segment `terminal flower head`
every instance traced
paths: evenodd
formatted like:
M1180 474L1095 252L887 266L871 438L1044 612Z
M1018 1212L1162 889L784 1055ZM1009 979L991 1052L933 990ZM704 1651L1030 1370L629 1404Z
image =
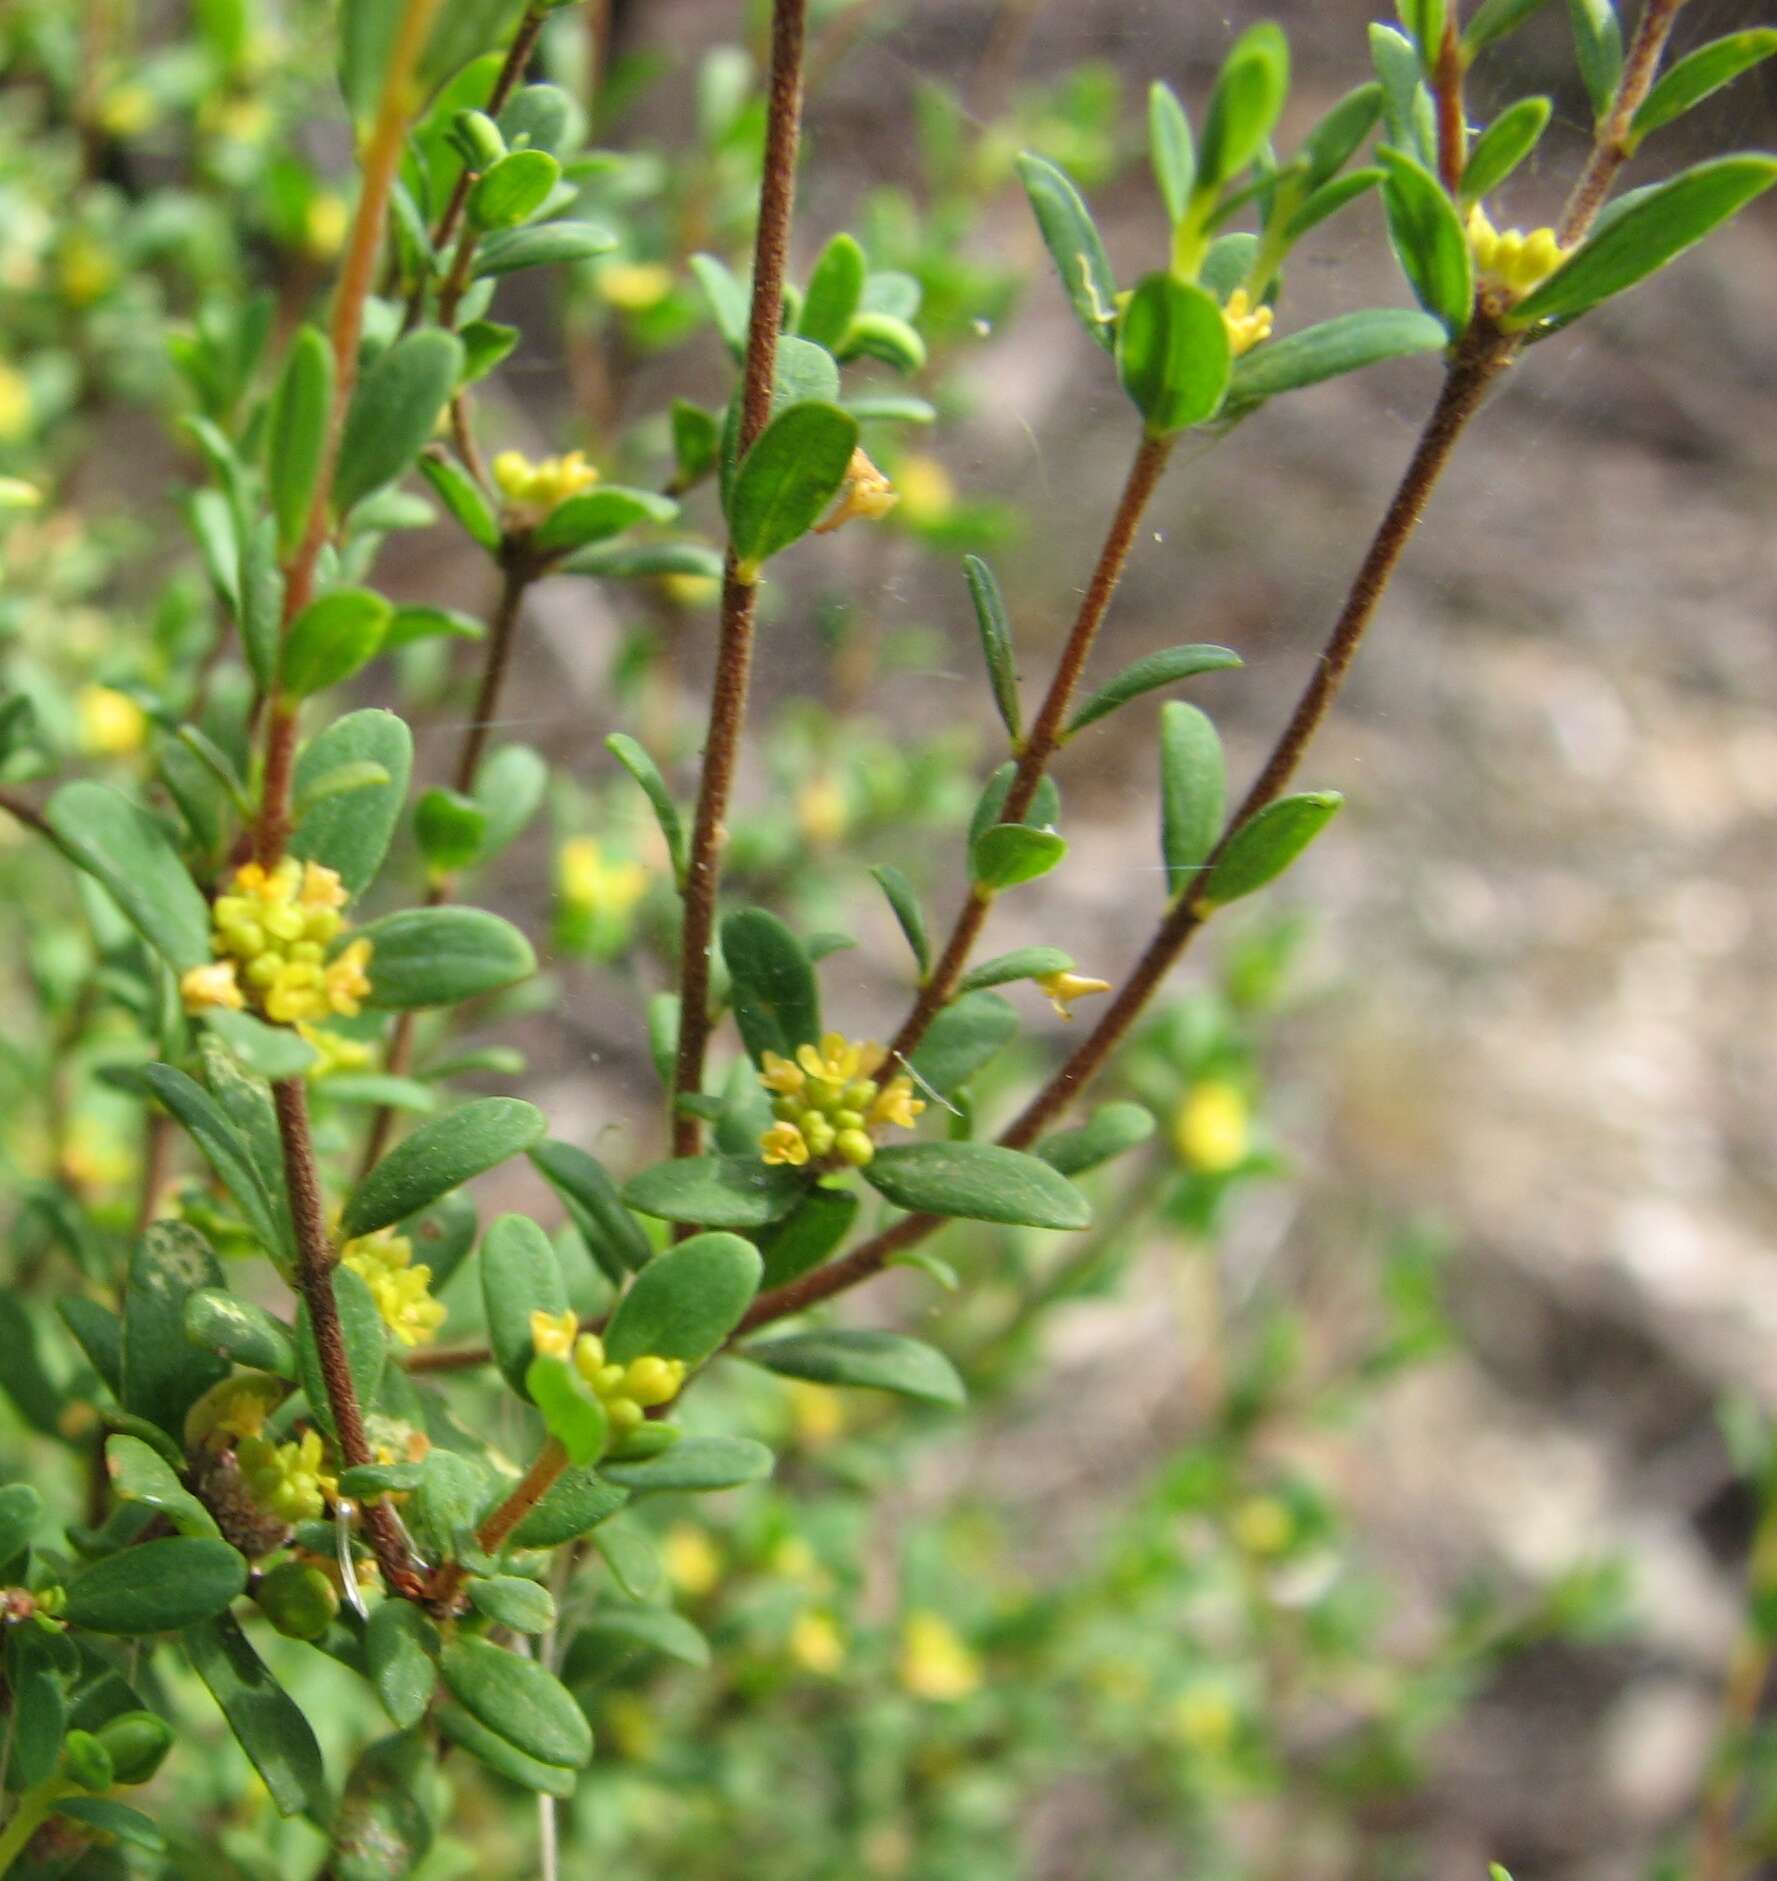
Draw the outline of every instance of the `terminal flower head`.
M431 1271L427 1265L413 1263L411 1241L389 1228L346 1242L341 1254L341 1264L356 1272L368 1286L383 1322L401 1345L414 1346L433 1341L449 1310L430 1293Z
M523 528L539 523L564 501L589 489L600 475L580 451L533 461L517 450L510 450L496 455L491 466L494 481L504 499L508 518Z
M1223 317L1233 357L1238 359L1271 336L1274 324L1274 313L1270 306L1262 302L1254 305L1244 287L1236 287L1223 306Z
M343 929L347 893L335 870L287 857L269 869L255 861L236 869L228 892L218 897L212 909L212 946L219 960L185 973L180 986L187 1010L251 1006L276 1024L309 1025L335 1015L356 1016L371 989L367 971L372 943L362 938L351 941L329 961L326 954Z
M1492 288L1495 301L1505 306L1529 293L1565 263L1569 252L1560 245L1552 228L1544 227L1527 234L1517 229L1496 230L1479 202L1470 208L1466 233L1482 289Z
M874 1132L887 1127L912 1128L924 1105L906 1074L883 1079L876 1075L886 1060L884 1048L872 1041L851 1042L839 1033L828 1033L818 1044L802 1043L792 1060L770 1050L762 1054L759 1081L774 1097L774 1123L760 1138L762 1160L769 1165L801 1167L816 1161L862 1168L875 1157Z

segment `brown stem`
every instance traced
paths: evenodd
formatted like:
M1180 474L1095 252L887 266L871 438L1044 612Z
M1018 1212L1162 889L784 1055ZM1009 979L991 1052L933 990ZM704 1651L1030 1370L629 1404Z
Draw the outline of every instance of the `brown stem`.
M1063 736L1065 721L1084 667L1123 572L1138 527L1169 460L1174 439L1143 433L1091 578L1041 708L1020 746L1016 769L998 820L1005 824L1023 820ZM952 997L992 904L992 892L972 887L936 965L920 989L913 1008L889 1047L891 1056L910 1056L937 1014Z
M43 812L28 799L7 788L0 788L0 810L10 815L21 824L53 842L57 839Z
M680 967L680 1030L673 1085L672 1135L675 1155L695 1155L701 1143L701 1121L678 1112L677 1097L700 1090L709 1035L709 977L725 820L748 698L757 584L740 580L731 549L725 567L716 670L685 884ZM774 0L771 35L769 104L738 437L738 453L746 453L769 419L787 262L800 125L807 0Z
M547 1437L527 1473L502 1502L483 1520L476 1534L476 1547L489 1554L495 1554L568 1467L569 1455L556 1437ZM439 1614L447 1614L455 1608L467 1573L460 1563L452 1561L436 1572L426 1589L427 1603Z
M1454 9L1446 20L1436 59L1433 88L1437 117L1439 174L1445 188L1453 197L1459 190L1466 161L1467 130L1464 107L1464 60Z
M171 1116L156 1106L149 1110L144 1126L143 1163L133 1232L139 1235L156 1219L157 1205L171 1173L176 1138Z
M1694 1881L1733 1881L1743 1870L1737 1828L1747 1755L1771 1673L1774 1644L1769 1627L1759 1619L1755 1609L1777 1591L1777 1502L1770 1502L1764 1510L1754 1535L1748 1564L1746 1598L1749 1615L1730 1662L1722 1695L1714 1769L1706 1785L1698 1817Z
M332 1279L334 1256L325 1223L322 1189L312 1141L305 1083L299 1078L274 1081L271 1087L281 1142L297 1248L297 1284L308 1313L340 1458L345 1468L359 1467L374 1461L350 1369ZM387 1584L396 1591L415 1598L424 1585L400 1524L387 1504L372 1501L362 1510L365 1529Z
M1597 128L1591 155L1567 202L1557 225L1557 239L1565 248L1584 236L1603 205L1616 176L1631 154L1628 141L1633 118L1654 82L1662 55L1684 0L1647 0L1625 57L1623 73L1611 108Z

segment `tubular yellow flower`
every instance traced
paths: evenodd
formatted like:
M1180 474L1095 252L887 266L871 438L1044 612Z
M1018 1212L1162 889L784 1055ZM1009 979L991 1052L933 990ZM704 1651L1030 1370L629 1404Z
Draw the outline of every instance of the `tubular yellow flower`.
M896 485L901 500L900 507L902 519L916 527L942 523L950 517L956 506L956 488L950 473L937 458L915 454L901 458L897 464Z
M300 1020L296 1027L297 1032L318 1054L317 1060L305 1074L312 1080L324 1078L335 1073L361 1070L370 1066L376 1056L369 1045Z
M799 1127L793 1123L780 1121L764 1132L760 1139L762 1162L772 1166L786 1165L799 1166L808 1163L810 1151Z
M918 1117L926 1107L924 1100L914 1097L912 1079L905 1075L897 1075L880 1088L869 1109L868 1120L872 1126L890 1126L912 1129Z
M578 1323L576 1314L569 1308L556 1315L534 1310L531 1316L532 1343L536 1354L543 1357L567 1360L573 1355ZM596 1343L595 1335L588 1334L580 1341L583 1349L588 1342ZM602 1346L599 1359L602 1364Z
M208 1005L250 1003L275 1023L310 1026L333 1015L356 1016L369 992L370 941L361 938L348 944L330 964L324 951L342 930L346 891L336 872L315 863L286 858L270 870L253 861L237 868L229 892L218 897L212 909L212 948L221 958L212 966L187 972L181 986L189 1011ZM245 997L229 998L229 987Z
M125 693L109 687L90 685L82 689L76 700L82 747L89 753L106 756L126 755L141 749L146 739L148 720L141 706Z
M668 1530L662 1548L663 1562L669 1579L684 1593L695 1598L711 1592L721 1576L721 1557L707 1531L690 1523L678 1523Z
M821 1676L831 1676L839 1670L844 1660L846 1649L845 1635L830 1612L806 1609L793 1623L787 1642L789 1656L802 1669Z
M327 1502L337 1496L337 1480L325 1472L320 1434L310 1429L299 1440L277 1445L261 1437L243 1438L236 1452L246 1484L261 1507L289 1524L318 1519L325 1513Z
M196 1014L206 1009L219 1007L230 1010L243 1010L246 1002L236 979L236 966L232 960L221 960L190 969L181 976L180 988L183 1007L188 1014Z
M540 521L567 499L586 490L598 481L598 470L586 462L583 451L533 461L514 449L496 455L491 467L494 480L506 503L509 518L521 526L531 526Z
M885 1048L873 1041L852 1042L837 1032L826 1034L818 1044L799 1045L794 1063L773 1052L763 1053L759 1082L776 1097L772 1109L777 1120L760 1138L762 1158L767 1164L799 1166L831 1156L854 1168L866 1166L876 1153L872 1131L889 1126L910 1128L925 1106L914 1094L910 1078L899 1075L879 1084L874 1075L886 1060Z
M638 262L610 262L600 269L595 277L595 289L606 303L624 312L646 312L659 304L672 291L673 273L665 264Z
M762 1068L759 1074L760 1083L768 1090L783 1096L793 1096L801 1093L806 1081L806 1074L799 1065L767 1049L762 1055Z
M1205 1080L1192 1087L1173 1121L1173 1144L1181 1160L1191 1167L1208 1174L1224 1173L1245 1161L1250 1149L1250 1108L1246 1096L1237 1086L1224 1080Z
M324 970L324 988L328 1010L347 1017L356 1016L372 988L366 970L372 951L370 940L360 938L351 942Z
M936 1702L955 1702L972 1694L981 1686L983 1674L979 1659L945 1618L927 1610L909 1613L903 1627L899 1674L903 1688L915 1696Z
M648 871L635 860L607 858L598 840L591 837L576 837L563 844L558 860L558 889L564 903L590 913L628 914L647 892Z
M1274 314L1271 306L1261 303L1254 306L1245 288L1235 288L1223 308L1223 318L1233 356L1238 359L1271 336L1274 324Z
M341 1252L341 1264L356 1272L367 1284L386 1327L402 1345L413 1346L433 1341L449 1310L430 1294L431 1268L412 1262L412 1242L388 1229L347 1242Z
M1038 977L1035 982L1050 999L1055 1010L1063 1020L1072 1020L1072 1003L1082 998L1102 994L1110 990L1109 982L1064 970Z
M1568 251L1561 247L1552 228L1542 227L1527 235L1518 229L1497 230L1479 203L1472 205L1467 222L1467 235L1476 270L1484 289L1490 286L1505 304L1522 297L1555 272L1568 259Z
M833 510L815 526L815 533L830 533L853 519L878 520L894 508L900 499L889 478L877 467L860 447L854 450L838 500Z

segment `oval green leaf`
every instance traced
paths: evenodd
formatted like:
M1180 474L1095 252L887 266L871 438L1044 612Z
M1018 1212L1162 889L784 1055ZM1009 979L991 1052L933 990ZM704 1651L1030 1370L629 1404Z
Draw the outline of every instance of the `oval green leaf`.
M735 470L726 504L732 549L739 567L751 580L765 561L807 534L840 490L858 440L858 421L833 404L810 402L786 406L770 422Z
M763 1264L757 1249L735 1234L715 1232L696 1235L655 1256L636 1276L619 1303L603 1336L608 1357L617 1364L648 1354L683 1360L689 1367L699 1364L718 1348L738 1323L759 1288Z
M547 1132L543 1114L528 1103L508 1098L483 1098L424 1124L399 1143L358 1185L345 1206L340 1229L347 1239L370 1233L426 1206L439 1196L539 1142Z
M1091 1210L1084 1196L1064 1177L1039 1158L997 1145L963 1142L923 1142L882 1148L861 1173L891 1203L913 1212L1059 1230L1078 1230L1091 1224Z
M447 1643L441 1655L441 1671L446 1687L468 1713L496 1735L541 1762L567 1768L582 1768L592 1759L592 1734L582 1711L563 1685L541 1665L495 1646L484 1638L460 1637Z
M373 947L368 969L371 984L370 1003L386 1010L407 1010L451 1004L500 989L530 976L536 969L535 955L527 939L505 919L483 910L451 906L403 910L351 932L348 940L368 939Z
M72 1626L102 1633L140 1635L180 1629L222 1613L245 1589L248 1564L234 1548L220 1539L182 1536L143 1543L97 1560L66 1582L67 1601L61 1617Z
M1206 906L1220 906L1258 891L1285 871L1326 826L1344 803L1340 793L1327 791L1285 797L1265 807L1233 834L1198 900Z

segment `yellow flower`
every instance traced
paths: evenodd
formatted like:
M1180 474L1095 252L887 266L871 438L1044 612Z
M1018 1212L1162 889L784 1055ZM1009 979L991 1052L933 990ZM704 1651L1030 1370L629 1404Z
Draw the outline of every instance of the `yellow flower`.
M793 1623L787 1642L789 1656L800 1668L821 1676L833 1676L843 1664L846 1650L845 1635L830 1612L806 1609Z
M74 1122L59 1159L60 1174L77 1187L98 1188L126 1181L135 1171L135 1156L92 1117L81 1117Z
M815 533L830 533L853 519L877 520L886 515L900 500L890 479L879 470L860 447L853 452L837 504L827 517L815 525Z
M154 96L141 84L123 84L107 93L100 106L99 120L103 129L113 137L124 138L140 133L151 125L157 114Z
M839 1033L828 1033L817 1046L806 1043L799 1045L794 1063L773 1052L763 1053L759 1081L776 1096L772 1109L777 1121L759 1138L763 1162L799 1166L831 1156L856 1169L866 1166L876 1153L871 1129L887 1126L910 1127L925 1106L912 1095L911 1081L900 1075L879 1086L873 1075L887 1058L883 1047L873 1041L851 1042Z
M236 966L232 960L221 960L187 970L181 977L180 988L184 1010L189 1014L196 1014L208 1008L219 1007L230 1010L242 1010L246 1002L236 979Z
M187 1414L183 1433L188 1450L209 1441L216 1443L260 1437L269 1411L281 1400L287 1388L282 1381L267 1373L246 1373L232 1377L211 1388L193 1404Z
M981 1686L983 1674L979 1659L946 1619L931 1611L916 1611L908 1615L903 1625L899 1675L902 1686L914 1696L937 1702L953 1702L969 1696Z
M569 497L581 493L598 481L599 472L586 462L581 450L532 462L520 451L510 450L496 455L491 467L495 483L505 499L510 517L521 526L533 526Z
M793 1123L781 1121L772 1125L760 1138L762 1161L769 1166L803 1166L809 1161L810 1150L801 1130Z
M305 1075L312 1080L325 1078L335 1073L363 1070L373 1063L375 1054L369 1045L300 1020L296 1027L297 1033L319 1054Z
M1059 1016L1065 1020L1073 1019L1072 1004L1082 998L1102 994L1111 990L1108 981L1075 974L1067 969L1050 974L1038 976L1035 983L1046 993Z
M596 291L608 304L625 312L645 312L659 304L672 291L673 275L669 268L660 263L610 262L600 269L595 278Z
M117 267L110 254L92 236L77 231L64 242L58 260L58 277L63 296L74 307L81 308L96 302L108 292L117 278Z
M413 1264L411 1242L388 1228L345 1243L340 1262L365 1280L385 1324L401 1345L413 1346L433 1341L449 1310L430 1294L431 1270L426 1264Z
M890 1126L911 1129L926 1107L925 1101L914 1096L911 1077L898 1074L881 1087L868 1112L868 1121L873 1126Z
M1231 1530L1237 1544L1247 1553L1263 1557L1273 1557L1284 1552L1295 1537L1295 1521L1288 1506L1276 1496L1262 1495L1248 1498L1233 1512Z
M362 1001L370 995L371 985L366 969L371 956L372 944L368 939L360 938L351 942L326 968L323 976L327 1010L348 1017L356 1016L361 1009Z
M16 441L29 433L33 417L33 403L29 385L25 377L9 366L0 361L0 442Z
M644 1700L633 1693L620 1692L605 1700L602 1721L612 1743L622 1757L631 1762L647 1762L652 1758L658 1745L659 1731L652 1712Z
M1192 1087L1173 1121L1173 1144L1182 1162L1207 1174L1224 1173L1245 1161L1250 1149L1250 1109L1245 1094L1235 1085L1223 1080L1205 1080Z
M310 256L318 260L329 260L341 250L350 226L351 212L345 200L335 193L322 191L311 196L304 211L302 233L304 248Z
M97 755L120 756L140 750L146 738L148 719L141 706L130 696L113 688L89 684L77 695L76 706L83 750Z
M1245 288L1235 288L1223 308L1223 318L1233 356L1239 358L1270 337L1274 324L1273 308L1265 304L1253 305Z
M557 1314L551 1314L538 1310L531 1314L531 1330L533 1347L537 1356L565 1360L572 1356L578 1328L577 1315L569 1308Z
M789 1385L790 1407L796 1436L804 1444L812 1448L831 1442L843 1433L846 1421L846 1408L842 1394L830 1387L803 1381L794 1381Z
M939 524L948 519L956 506L956 487L946 467L933 456L911 454L902 458L897 465L895 484L900 497L900 512L904 521L915 527Z
M342 910L348 899L348 893L340 877L336 871L310 860L303 865L298 899L306 909ZM331 938L329 934L318 938Z
M1472 205L1466 226L1469 244L1483 287L1492 286L1508 303L1525 295L1554 273L1568 259L1568 251L1561 247L1552 228L1542 227L1527 235L1518 229L1497 230L1479 203Z
M797 793L795 811L798 826L805 840L814 845L827 846L839 840L845 833L849 820L849 805L843 786L831 777L817 777L806 782Z
M678 1523L671 1527L664 1538L662 1556L668 1578L684 1593L694 1598L708 1594L716 1586L722 1571L721 1557L707 1531L690 1523Z
M585 835L565 842L558 857L558 889L563 901L577 910L621 916L628 914L647 892L648 872L639 862L627 859L608 859L597 839Z
M614 1430L620 1435L642 1423L647 1410L669 1403L681 1390L688 1368L683 1360L643 1354L625 1365L609 1361L602 1340L594 1333L581 1334L573 1349L573 1362L578 1372L602 1403ZM543 1315L533 1317L533 1327Z
M762 1055L762 1068L759 1074L760 1082L766 1089L783 1096L798 1095L804 1087L807 1075L799 1065L768 1049Z
M325 1472L320 1434L310 1428L299 1440L278 1445L258 1436L242 1439L236 1452L246 1483L263 1509L290 1524L319 1519L325 1513L326 1503L337 1496L337 1480Z

